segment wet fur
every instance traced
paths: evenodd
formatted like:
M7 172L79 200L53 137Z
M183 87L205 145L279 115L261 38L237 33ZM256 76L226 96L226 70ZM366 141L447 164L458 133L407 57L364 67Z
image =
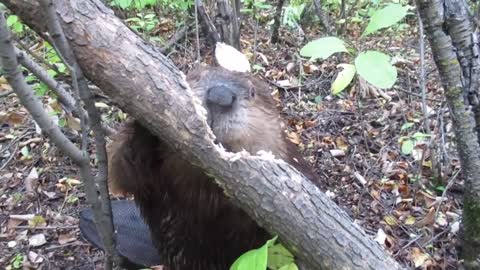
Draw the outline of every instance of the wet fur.
M152 233L153 241L170 270L226 270L243 253L250 249L260 247L270 236L240 209L232 204L217 185L199 168L194 166L159 140L146 129L136 122L129 122L117 136L109 151L110 165L109 173L113 189L132 193ZM188 73L187 79L195 95L202 101L208 112L208 121L219 142L229 151L237 152L244 149L252 153L262 150L271 151L275 156L283 159L311 177L310 170L291 143L284 139L283 125L269 91L267 85L248 74L237 73L214 67L201 67ZM207 104L206 97L207 89L218 86L234 89L238 94L236 102L231 110L223 110Z

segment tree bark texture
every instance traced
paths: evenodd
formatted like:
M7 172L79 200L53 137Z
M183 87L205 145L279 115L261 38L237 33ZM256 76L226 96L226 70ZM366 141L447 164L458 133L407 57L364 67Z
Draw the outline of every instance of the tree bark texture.
M240 23L238 14L240 13L240 10L237 10L237 4L235 0L217 0L217 10L218 8L217 23L221 31L221 35L224 42L234 47L239 50L241 50L240 43Z
M276 8L274 22L272 26L271 43L275 44L276 43L278 42L279 32L280 23L282 19L282 12L285 0L278 0Z
M216 177L216 181L232 199L237 204L273 235L278 235L283 243L310 269L402 269L376 242L369 237L335 204L314 185L285 162L263 156L252 156L247 153L229 153L214 144L214 135L206 124L205 110L193 96L183 74L157 49L130 31L113 13L98 0L56 0L57 12L80 65L89 79L96 84L120 107L185 156L188 160L201 167ZM31 0L1 0L14 12L21 15L23 20L36 31L44 31L43 20L36 5L31 4Z
M455 138L465 180L463 227L464 231L463 236L462 255L465 260L465 266L469 269L480 269L480 152L480 148L475 129L475 120L472 112L467 105L468 86L463 83L462 68L464 72L471 73L465 64L459 62L463 57L476 58L470 51L472 47L471 38L472 28L466 23L457 19L462 16L462 10L458 9L464 2L460 1L417 0L417 4L424 25L425 31L430 43L435 62L438 68L444 89L447 102L450 111L455 132ZM470 74L463 73L463 75L470 77ZM457 55L453 49L457 47ZM455 19L455 14L461 15ZM472 59L468 61L477 61L477 59ZM464 20L467 15L463 15Z

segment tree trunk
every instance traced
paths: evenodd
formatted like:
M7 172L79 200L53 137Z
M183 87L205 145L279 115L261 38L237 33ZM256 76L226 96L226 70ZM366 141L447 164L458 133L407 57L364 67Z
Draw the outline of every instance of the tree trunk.
M274 44L278 42L279 32L280 23L282 19L282 13L284 2L284 0L278 0L276 8L274 22L272 26L272 32L270 40Z
M131 115L190 160L216 177L216 181L232 199L240 207L273 235L278 235L284 244L311 269L402 269L376 242L369 237L335 204L331 201L312 183L283 161L245 154L226 152L214 143L214 136L206 122L205 111L194 98L184 76L166 57L127 28L113 13L98 0L56 0L57 12L80 65L89 79L96 84L121 108ZM37 32L44 30L43 20L37 5L30 0L5 0L1 1L14 12L22 16L22 20Z
M218 14L217 18L220 18L217 22L221 31L221 35L224 42L234 47L239 50L241 50L240 45L240 25L239 16L240 10L237 10L237 4L235 0L217 0L217 4Z
M473 75L478 72L478 48L478 44L472 42L473 33L471 23L463 1L450 1L418 0L417 3L427 36L429 40L434 58L440 74L448 106L450 111L455 132L455 138L465 180L463 223L463 233L462 256L465 260L465 266L469 269L480 269L480 148L475 128L475 118L468 105L471 95L478 97L478 82L471 81ZM476 89L470 89L472 85Z

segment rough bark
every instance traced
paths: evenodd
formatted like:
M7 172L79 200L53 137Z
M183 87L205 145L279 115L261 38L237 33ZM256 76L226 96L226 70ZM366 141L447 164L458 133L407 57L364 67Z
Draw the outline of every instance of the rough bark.
M278 42L279 30L280 24L282 17L282 13L284 2L284 0L278 0L276 8L274 22L272 26L271 43L275 44L276 43Z
M228 153L214 144L214 136L206 124L205 111L193 97L182 73L156 49L131 32L110 10L97 0L70 0L66 1L56 1L58 13L65 31L85 75L102 89L117 105L137 119L163 140L174 147L187 158L216 177L216 181L237 204L272 234L278 234L283 243L311 269L402 269L376 242L369 237L336 205L331 201L313 184L284 162L269 158L237 153ZM5 4L14 12L21 14L23 20L38 32L43 30L37 6L30 4L31 0L3 0Z
M200 20L200 23L202 27L202 31L207 35L210 45L214 46L216 43L221 41L221 38L213 22L207 12L205 6L201 0L195 0L195 3L197 7L198 16Z
M219 29L221 30L221 35L224 42L240 50L240 31L239 10L237 10L237 3L233 0L217 0L218 18Z
M463 1L418 0L417 3L427 36L431 46L433 55L441 77L448 106L451 113L455 134L455 138L465 180L464 208L463 219L463 238L462 253L467 269L480 269L480 211L480 148L475 130L475 121L474 116L468 105L469 88L473 84L478 84L464 79L465 75L470 78L471 71L469 67L477 67L465 63L465 57L471 58L467 61L477 61L478 54L474 55L470 52L472 45L470 38L473 34L468 22L459 20L459 18L468 19L464 13ZM457 50L455 54L454 46Z

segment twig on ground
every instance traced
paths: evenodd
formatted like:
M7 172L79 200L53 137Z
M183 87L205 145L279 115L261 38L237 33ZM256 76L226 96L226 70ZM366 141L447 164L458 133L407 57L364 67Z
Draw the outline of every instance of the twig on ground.
M12 90L8 91L6 91L2 93L0 93L0 98L5 97L11 94L14 94L14 91Z

